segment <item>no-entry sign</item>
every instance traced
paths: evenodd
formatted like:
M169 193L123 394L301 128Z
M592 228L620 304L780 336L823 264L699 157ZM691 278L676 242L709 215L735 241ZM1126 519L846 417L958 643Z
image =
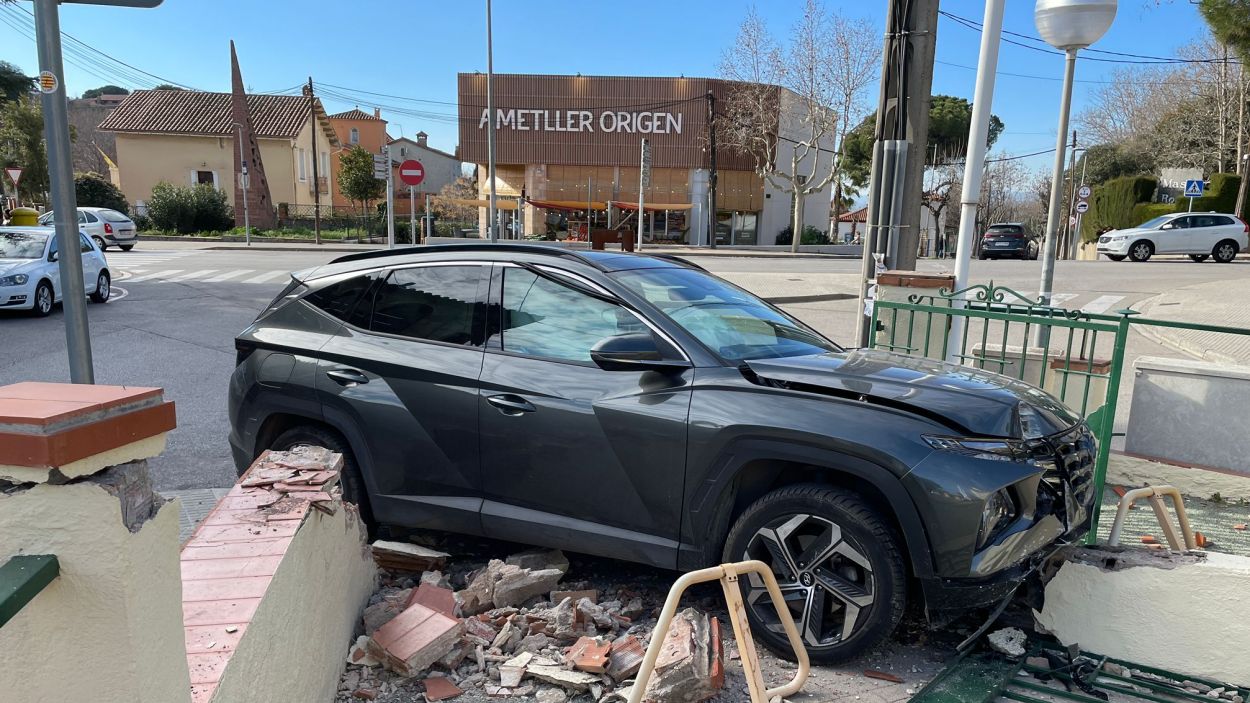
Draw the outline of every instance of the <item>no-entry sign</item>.
M401 163L399 171L401 180L407 185L412 186L420 185L424 179L424 167L419 161L410 159Z

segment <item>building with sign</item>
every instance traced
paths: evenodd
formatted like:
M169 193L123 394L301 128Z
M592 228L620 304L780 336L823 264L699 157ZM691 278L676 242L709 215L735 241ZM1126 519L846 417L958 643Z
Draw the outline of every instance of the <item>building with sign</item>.
M566 228L577 232L589 216L590 228L637 228L642 138L650 140L652 155L649 185L642 188L648 240L700 244L708 242L709 209L709 92L721 102L733 84L721 80L697 78L599 77L544 75L495 75L493 81L496 129L496 191L508 221L518 215L523 233L539 233ZM717 149L716 230L718 243L771 245L791 221L792 197L756 174L754 155L722 146ZM488 198L486 75L465 72L458 76L460 159L477 165L480 198ZM830 188L805 196L805 224L827 231L829 225ZM777 159L789 164L796 135L786 133L788 121L779 118ZM818 173L833 155L830 143L808 158L820 158ZM777 87L782 111L794 94ZM485 232L485 210L479 220Z

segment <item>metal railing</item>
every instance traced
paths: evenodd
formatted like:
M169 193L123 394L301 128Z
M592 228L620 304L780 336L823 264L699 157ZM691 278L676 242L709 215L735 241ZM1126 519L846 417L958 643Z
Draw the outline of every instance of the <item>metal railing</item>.
M58 558L53 555L21 555L13 557L0 567L0 627L10 620L27 604L56 579L60 572Z
M1050 392L1087 422L1098 441L1094 478L1096 500L1088 542L1095 540L1115 424L1129 331L1134 327L1159 327L1237 335L1250 339L1250 329L1144 318L1131 308L1104 315L1043 305L1017 292L991 283L954 292L944 288L933 294L912 294L904 301L876 300L872 312L873 347L903 354L946 360L968 367L968 373L991 372L1008 376ZM1048 344L1031 346L1040 327ZM949 335L952 328L957 331L954 339Z

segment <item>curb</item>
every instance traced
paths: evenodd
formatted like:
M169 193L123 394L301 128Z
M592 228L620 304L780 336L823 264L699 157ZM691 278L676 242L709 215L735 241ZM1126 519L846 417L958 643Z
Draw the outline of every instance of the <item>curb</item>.
M1224 364L1238 365L1244 362L1225 354L1205 349L1196 348L1182 340L1173 338L1169 332L1169 328L1158 328L1145 325L1133 325L1132 328L1143 337L1155 343L1198 360ZM1160 293L1137 303L1143 317L1147 317L1166 293Z

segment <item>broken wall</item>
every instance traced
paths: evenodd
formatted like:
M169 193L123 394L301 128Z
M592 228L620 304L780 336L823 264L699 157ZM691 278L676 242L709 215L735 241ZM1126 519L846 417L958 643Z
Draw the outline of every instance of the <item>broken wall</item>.
M190 700L188 664L184 655L178 533L178 505L152 494L144 461L112 467L92 478L62 485L30 484L0 488L0 560L19 554L54 554L60 562L60 575L0 629L0 652L4 653L0 674L0 700L28 703L87 701L142 703L184 703Z

